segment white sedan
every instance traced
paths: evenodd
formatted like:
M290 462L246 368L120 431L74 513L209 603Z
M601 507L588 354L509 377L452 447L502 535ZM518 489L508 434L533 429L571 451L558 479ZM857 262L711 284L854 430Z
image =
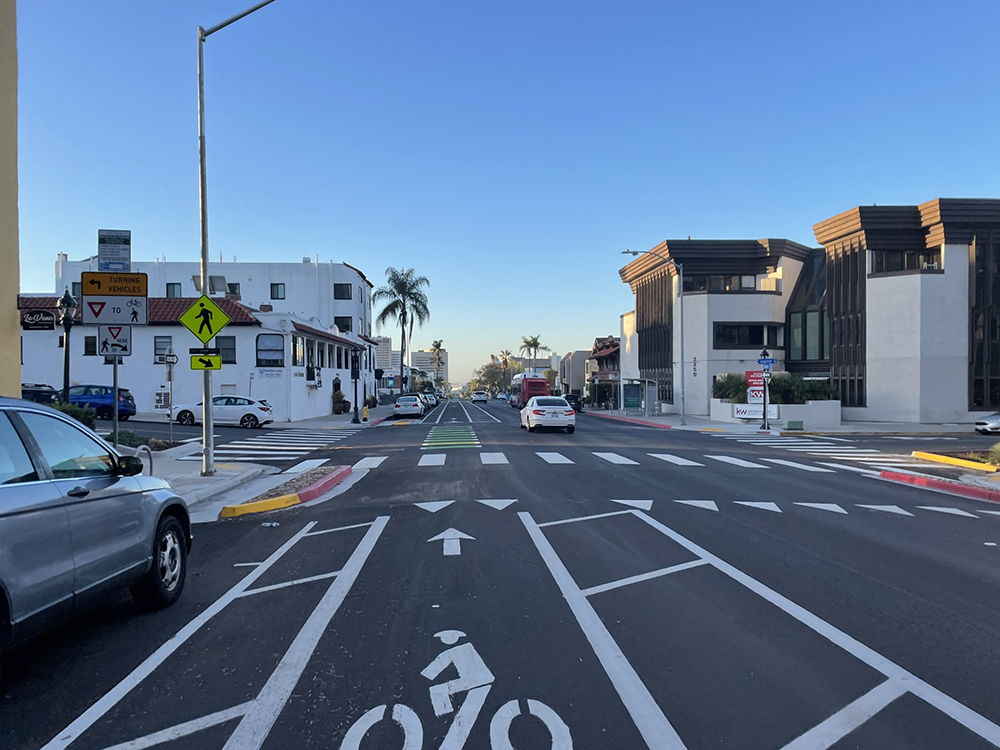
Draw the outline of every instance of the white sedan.
M423 417L425 410L425 404L419 396L415 395L399 396L394 405L394 416L400 417L403 416L408 416Z
M212 403L213 422L217 424L236 424L248 428L255 428L273 422L272 408L266 401L231 395L213 396ZM178 405L171 408L171 420L186 425L201 423L203 419L203 410L202 401L196 404Z
M480 402L487 403L489 399L487 392L483 391L473 391L471 398L472 403Z
M566 400L560 397L546 396L537 396L530 399L520 413L520 426L533 433L537 427L544 427L565 428L568 433L573 433L575 429L575 410Z

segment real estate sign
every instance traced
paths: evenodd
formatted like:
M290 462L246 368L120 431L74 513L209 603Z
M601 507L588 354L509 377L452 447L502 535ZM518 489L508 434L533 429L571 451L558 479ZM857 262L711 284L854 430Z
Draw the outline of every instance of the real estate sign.
M757 404L762 405L764 398L764 390L765 384L763 371L745 371L747 386L747 398L748 404ZM761 411L761 416L763 416L762 408Z

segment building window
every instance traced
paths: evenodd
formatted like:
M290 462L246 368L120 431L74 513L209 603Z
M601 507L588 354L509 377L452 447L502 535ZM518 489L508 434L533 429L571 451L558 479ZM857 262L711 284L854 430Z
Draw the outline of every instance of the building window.
M790 345L788 358L791 360L801 360L803 351L802 345L803 331L802 319L803 315L800 311L790 314Z
M714 349L724 349L753 348L766 346L773 347L779 347L779 325L763 323L716 323L714 329Z
M237 364L236 353L236 336L220 336L215 337L216 345L220 350L222 364Z
M319 368L325 368L326 364L326 344L319 342L317 344L317 361L316 363Z
M84 336L84 356L97 356L97 336Z
M79 301L79 300L82 295L82 282L72 282L71 287L71 295Z
M163 364L165 355L172 349L172 336L154 336L154 363Z
M820 360L820 311L814 310L805 312L805 338L806 360Z
M240 295L240 283L236 282L234 283L228 283L227 286L229 294Z
M342 369L344 365L343 354L343 348L339 346L337 348L337 368Z
M258 334L256 342L256 367L284 367L285 362L284 337L279 334Z
M709 291L714 293L737 292L748 292L757 291L757 283L756 276L747 274L743 275L709 275L695 274L684 277L684 293Z
M306 362L307 366L311 367L315 366L315 343L312 339L306 341Z
M292 356L293 360L292 365L295 367L303 367L305 364L305 355L304 338L300 336L292 336Z
M272 283L270 286L270 299L275 300L285 300L285 283Z
M334 325L342 332L347 332L352 331L352 318L349 316L334 316Z
M182 287L181 283L166 283L166 298L180 298L182 295Z
M940 250L922 251L914 250L912 251L872 251L872 273L875 274L911 271L938 270L940 266Z
M341 300L348 300L352 299L352 285L349 283L334 283L334 299Z

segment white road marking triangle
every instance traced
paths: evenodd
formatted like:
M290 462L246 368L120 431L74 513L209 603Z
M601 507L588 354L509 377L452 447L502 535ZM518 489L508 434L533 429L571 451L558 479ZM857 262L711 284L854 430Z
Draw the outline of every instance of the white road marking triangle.
M651 500L631 500L611 499L611 502L638 508L648 511L651 510L652 502Z
M938 512L946 514L961 516L963 517L978 518L978 516L956 508L946 507L924 506L916 506L921 509Z
M848 514L848 512L839 505L832 503L818 503L796 502L793 504L842 514Z
M992 515L1000 516L1000 511L980 510L976 512Z
M781 509L773 502L740 501L739 501L734 501L735 503L759 509L767 510L773 512L782 513Z
M498 510L502 510L517 501L514 499L480 499L476 501L487 506Z
M709 500L676 500L675 502L688 505L695 507L711 510L717 512L718 510L717 504L713 501Z
M446 501L433 501L429 502L415 503L415 506L430 512L435 513L455 502L454 500L450 500Z
M856 506L876 511L880 511L909 516L913 516L913 514L895 505L865 505L859 504Z

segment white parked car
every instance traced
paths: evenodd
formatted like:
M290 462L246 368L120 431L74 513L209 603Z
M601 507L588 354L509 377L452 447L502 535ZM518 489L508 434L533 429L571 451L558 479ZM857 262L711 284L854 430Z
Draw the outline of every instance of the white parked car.
M423 395L429 406L433 408L438 404L438 400L436 395L432 393L424 393Z
M485 391L473 391L471 399L472 403L482 402L483 403L487 403L489 399L488 393Z
M266 401L231 395L213 396L212 403L212 416L215 424L236 424L248 428L255 428L274 422L272 408ZM190 425L203 422L203 406L201 401L196 404L176 405L171 410L171 419L181 424Z
M543 396L537 396L530 399L520 413L520 426L533 433L537 427L565 428L568 433L573 433L575 429L575 410L563 397Z
M399 396L394 404L394 416L408 416L423 417L425 410L425 404L419 396L415 395Z
M998 412L980 419L975 422L975 431L981 434L987 434L1000 432L1000 412Z

